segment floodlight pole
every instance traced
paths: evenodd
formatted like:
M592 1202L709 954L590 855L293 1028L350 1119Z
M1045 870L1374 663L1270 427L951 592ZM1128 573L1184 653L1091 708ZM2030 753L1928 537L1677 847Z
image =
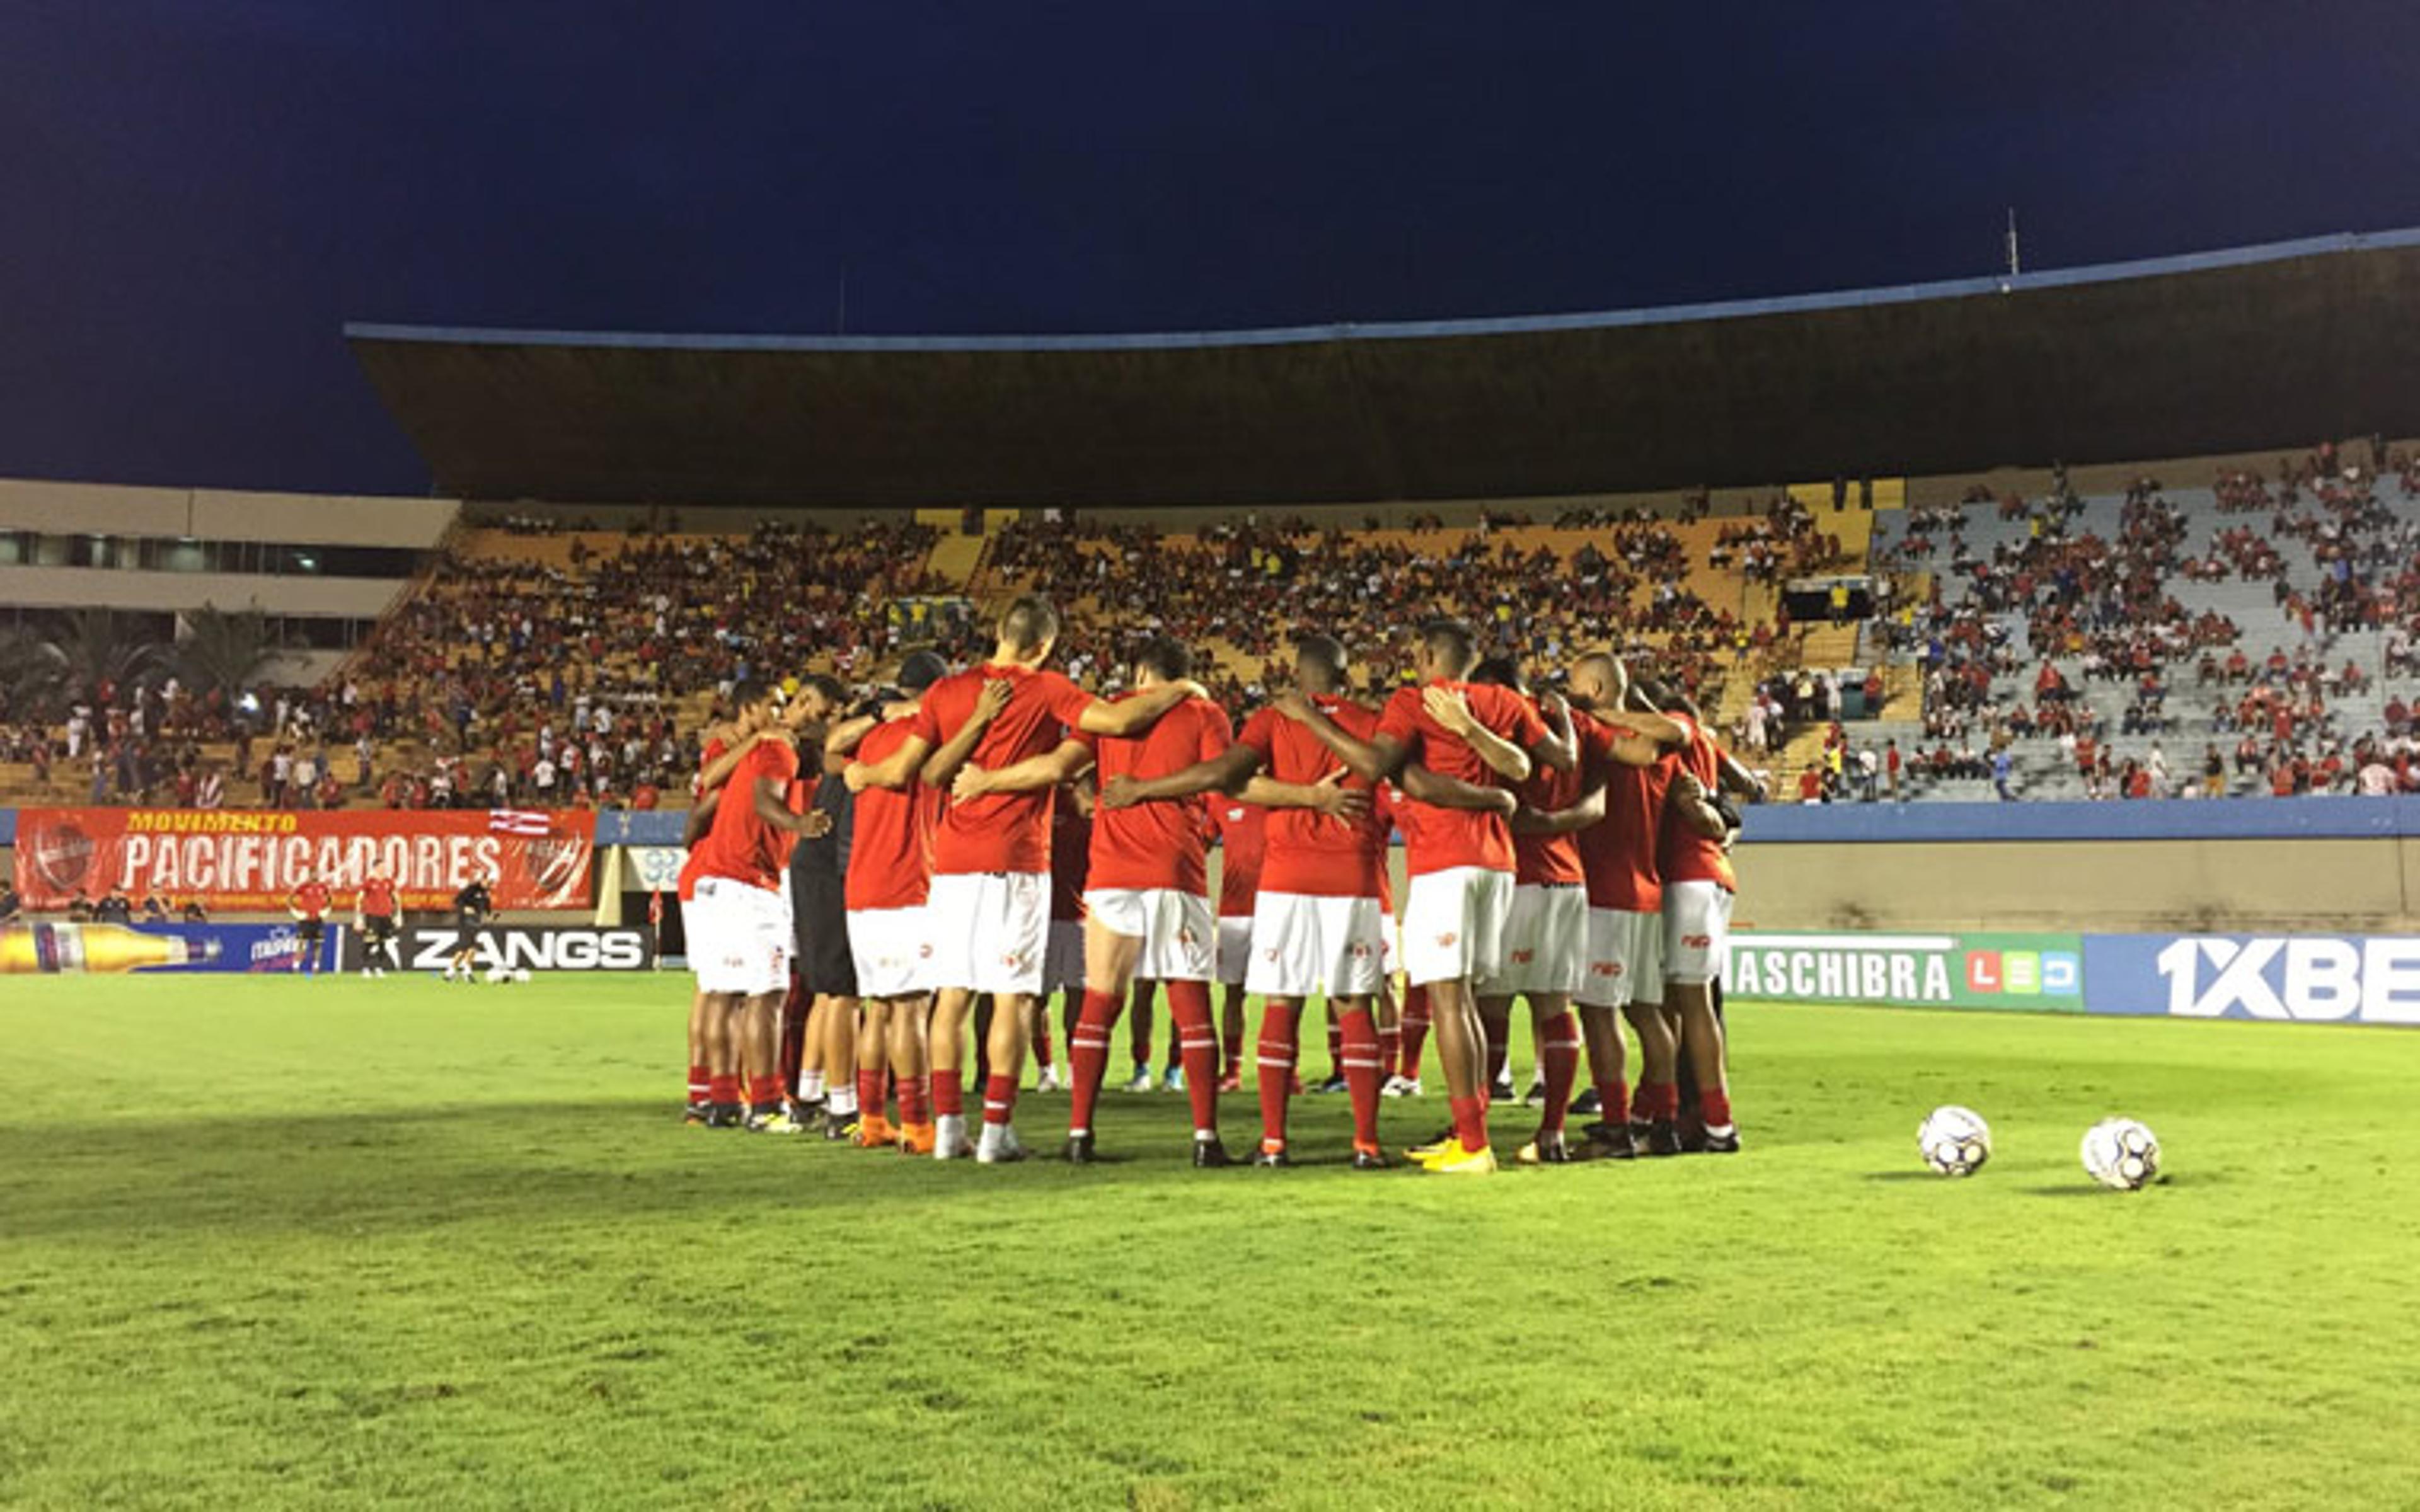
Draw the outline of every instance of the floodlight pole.
M2021 274L2021 261L2018 225L2014 209L2011 206L2008 210L2006 239L2007 274L2013 279Z

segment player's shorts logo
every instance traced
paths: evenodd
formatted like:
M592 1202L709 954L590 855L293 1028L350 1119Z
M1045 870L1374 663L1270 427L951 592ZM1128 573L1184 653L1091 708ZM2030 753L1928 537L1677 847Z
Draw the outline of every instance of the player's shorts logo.
M1533 963L1536 953L1532 950L1517 950L1512 953L1512 964L1524 965Z
M929 960L933 955L933 949L928 943L919 946L917 954L919 960Z
M1450 948L1456 944L1459 938L1458 932L1448 932L1436 936L1436 945L1441 948Z
M1683 936L1682 942L1684 947L1692 949L1704 949L1711 946L1711 936L1707 934L1691 934Z

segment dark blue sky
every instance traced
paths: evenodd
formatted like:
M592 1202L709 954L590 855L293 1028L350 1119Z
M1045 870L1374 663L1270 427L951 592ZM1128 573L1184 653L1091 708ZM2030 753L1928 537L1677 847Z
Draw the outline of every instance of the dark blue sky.
M1997 268L2004 206L2019 207L2028 267L2074 265L2420 222L2420 7L2400 3L1630 5L1380 0L703 4L254 0L13 0L0 8L0 474L209 486L422 491L427 474L343 349L341 321L804 333L833 331L845 269L850 332L986 333L1181 329L1623 308L1972 275Z

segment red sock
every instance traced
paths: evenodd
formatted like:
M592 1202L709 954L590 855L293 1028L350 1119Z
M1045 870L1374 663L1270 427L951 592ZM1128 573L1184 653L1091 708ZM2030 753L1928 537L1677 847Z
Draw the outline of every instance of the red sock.
M1595 1083L1601 1104L1600 1117L1605 1123L1617 1128L1627 1121L1629 1117L1629 1088L1625 1081L1617 1079L1609 1082L1602 1081Z
M932 1119L927 1091L927 1077L919 1075L897 1078L900 1122L910 1125L929 1124Z
M1139 1072L1148 1072L1153 1059L1154 1001L1156 988L1151 984L1138 984L1134 991L1133 1018L1130 1026L1130 1048L1132 1060Z
M1637 1116L1648 1121L1668 1121L1676 1119L1679 1111L1678 1083L1661 1083L1642 1082L1637 1088L1633 1105Z
M1477 1096L1464 1098L1450 1098L1450 1103L1454 1129L1459 1142L1466 1150L1477 1151L1489 1144L1484 1101Z
M963 1074L961 1071L935 1068L929 1077L935 1117L963 1117Z
M1378 1026L1377 1036L1382 1081L1397 1074L1400 1062L1402 1044L1402 1033L1400 1022Z
M1034 1021L1033 1042L1033 1054L1037 1065L1044 1070L1050 1070L1054 1064L1053 1047L1047 1011L1037 1011Z
M1544 1026L1540 1050L1543 1066L1544 1096L1541 1129L1544 1132L1561 1133L1576 1076L1581 1049L1577 1020L1568 1010L1549 1019Z
M737 1072L710 1073L709 1080L709 1100L716 1104L737 1104L740 1099L740 1082Z
M1718 1129L1732 1124L1732 1113L1727 1089L1702 1088L1699 1092L1699 1110L1703 1122L1709 1129Z
M710 1100L710 1076L706 1067L702 1064L692 1063L688 1068L687 1102L692 1104L705 1103Z
M783 1079L778 1073L753 1075L748 1081L748 1099L752 1107L759 1110L781 1105L784 1096Z
M1205 981L1171 981L1164 986L1170 1005L1173 1035L1179 1047L1195 1132L1217 1133L1218 1046L1212 1018L1209 987Z
M1125 1005L1122 995L1088 989L1083 995L1080 1014L1069 1036L1069 1056L1072 1079L1070 1134L1089 1133L1106 1069L1111 1030Z
M1383 1075L1377 1034L1373 1014L1368 1009L1357 1009L1341 1014L1342 1066L1351 1102L1357 1149L1375 1150L1378 1147L1378 1103Z
M859 1116L861 1119L883 1118L885 1109L885 1072L877 1069L872 1070L861 1068L855 1079L859 1104Z
M1326 1032L1331 1076L1341 1075L1342 1072L1342 1034L1336 1011L1331 1008L1326 1011Z
M1428 991L1424 984L1406 987L1400 1026L1401 1049L1400 1074L1412 1081L1419 1080L1423 1049L1431 1024Z
M1264 1127L1264 1149L1283 1149L1286 1140L1288 1102L1293 1082L1298 1033L1298 1008L1271 1000L1265 1003L1257 1047L1257 1077Z
M984 1121L987 1124L1005 1124L1010 1121L1016 1097L1017 1086L1016 1078L1003 1074L992 1074L986 1078L984 1095Z

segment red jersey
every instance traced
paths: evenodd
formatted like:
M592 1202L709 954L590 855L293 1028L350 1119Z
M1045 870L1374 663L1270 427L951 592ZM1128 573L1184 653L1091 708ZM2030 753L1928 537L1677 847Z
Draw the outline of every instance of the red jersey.
M364 883L360 890L359 901L360 911L365 917L392 918L396 914L396 896L394 882L384 878L371 878Z
M759 779L770 779L783 794L799 770L797 752L785 739L768 739L758 743L740 759L724 787L708 831L691 856L699 878L716 877L738 881L769 890L782 888L792 840L790 833L764 821L754 812L753 791Z
M323 920L333 901L329 887L322 881L313 880L297 887L289 900L289 907L306 920Z
M1668 884L1688 881L1714 881L1731 892L1736 890L1736 878L1730 860L1719 841L1703 837L1674 816L1666 815L1661 826L1657 862L1661 882ZM1677 755L1677 768L1690 771L1711 795L1718 790L1721 758L1712 738L1693 720L1677 713L1669 716L1686 731L1687 743Z
M1523 805L1542 812L1551 812L1575 805L1585 791L1584 777L1592 750L1601 757L1609 752L1612 733L1575 710L1571 716L1581 750L1571 771L1559 771L1541 763L1534 764L1531 775L1515 788ZM1575 834L1528 834L1516 832L1512 835L1517 886L1576 885L1586 880Z
M1408 872L1418 876L1462 866L1511 872L1515 869L1510 829L1503 816L1491 811L1450 809L1423 804L1405 795L1402 810L1417 816L1417 824L1406 824ZM1423 706L1423 686L1399 688L1390 698L1379 720L1376 733L1398 742L1408 757L1435 773L1475 785L1503 785L1469 745L1429 717ZM1528 702L1506 687L1438 680L1429 685L1461 692L1473 717L1488 731L1527 750L1545 735L1544 724Z
M1309 810L1287 808L1266 814L1266 853L1260 871L1259 887L1273 893L1311 896L1382 897L1390 822L1374 798L1371 814L1357 825ZM1249 719L1237 741L1259 754L1264 772L1275 781L1315 784L1343 765L1306 726L1265 706ZM1311 702L1348 734L1368 743L1377 729L1378 717L1370 710L1332 695L1319 695ZM1343 786L1367 792L1371 784L1350 776Z
M1269 810L1213 793L1212 816L1220 838L1221 862L1218 915L1222 918L1249 918L1253 914L1264 862Z
M687 902L693 900L695 883L701 872L703 848L692 848L689 852L676 877L676 894L680 901ZM703 802L703 777L705 772L728 748L728 743L719 738L707 740L702 750L698 773L693 777L690 786L693 801Z
M1617 733L1591 717L1575 714L1575 725L1581 737L1583 764L1590 782L1602 780L1606 789L1606 818L1576 834L1590 908L1636 912L1660 911L1662 895L1657 861L1664 803L1679 757L1668 753L1646 767L1635 766L1612 759L1609 748ZM1606 733L1601 743L1590 734L1590 728Z
M969 721L984 682L997 678L1013 684L1010 702L985 729L969 760L985 770L1001 769L1053 750L1092 702L1092 697L1059 672L985 664L938 681L924 692L913 722L915 733L938 748ZM1046 787L1019 793L996 793L949 806L935 838L935 870L938 874L1004 872L1041 874L1048 871L1050 821L1055 789Z
M1170 888L1206 898L1206 834L1201 804L1188 800L1140 803L1120 810L1100 809L1094 817L1087 887L1123 889ZM1152 779L1169 775L1221 754L1232 742L1232 726L1222 708L1198 697L1174 705L1140 737L1078 736L1094 750L1099 781L1105 787L1116 778Z
M1074 802L1061 802L1055 807L1051 825L1051 868L1052 888L1051 919L1055 922L1080 922L1087 915L1082 894L1087 879L1092 834L1092 823Z
M883 910L920 906L926 901L932 869L933 836L939 815L940 796L911 776L906 786L896 790L869 787L855 795L849 856L844 891L845 907L849 910ZM878 763L899 748L912 733L912 718L903 717L876 726L861 740L855 759L869 764Z

